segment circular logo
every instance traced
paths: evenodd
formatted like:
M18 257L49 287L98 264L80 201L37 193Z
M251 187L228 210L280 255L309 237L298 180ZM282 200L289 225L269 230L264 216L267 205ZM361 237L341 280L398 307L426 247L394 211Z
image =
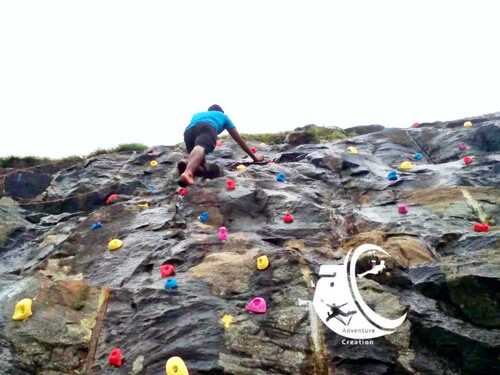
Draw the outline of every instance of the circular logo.
M313 301L313 305L316 312L325 325L338 334L351 339L370 339L390 334L405 321L407 314L395 319L389 319L379 315L368 306L361 296L357 283L358 279L363 278L368 275L375 275L385 271L386 265L384 260L372 262L369 269L362 273L356 274L356 265L359 259L365 254L381 253L387 257L391 255L380 247L372 244L364 244L349 252L344 259L344 264L338 265L322 265L319 272L320 278L317 283Z

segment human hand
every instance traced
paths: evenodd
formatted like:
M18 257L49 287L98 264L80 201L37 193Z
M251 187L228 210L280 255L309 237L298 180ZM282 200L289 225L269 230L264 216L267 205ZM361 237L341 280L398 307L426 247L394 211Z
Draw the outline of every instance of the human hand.
M259 154L254 154L253 157L254 162L260 162L264 161L264 156Z

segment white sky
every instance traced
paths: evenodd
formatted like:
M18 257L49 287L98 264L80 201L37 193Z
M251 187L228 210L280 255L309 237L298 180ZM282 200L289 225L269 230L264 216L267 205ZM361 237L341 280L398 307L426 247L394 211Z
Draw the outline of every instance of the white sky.
M111 147L120 143L171 144L181 141L183 130L192 115L214 103L220 104L242 133L287 130L311 123L342 126L379 123L388 126L407 126L416 121L448 120L500 110L500 26L498 1L428 1L355 1L275 0L89 1L14 1L0 0L0 155L36 155L53 157L88 153L100 147Z

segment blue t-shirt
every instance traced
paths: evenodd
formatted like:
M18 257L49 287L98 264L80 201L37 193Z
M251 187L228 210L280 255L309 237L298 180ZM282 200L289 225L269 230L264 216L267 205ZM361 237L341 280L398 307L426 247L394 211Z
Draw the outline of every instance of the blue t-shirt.
M236 128L232 122L227 115L222 112L216 111L207 111L205 112L200 112L195 114L192 118L190 123L187 128L188 129L194 126L200 122L206 122L213 126L218 135L225 130Z

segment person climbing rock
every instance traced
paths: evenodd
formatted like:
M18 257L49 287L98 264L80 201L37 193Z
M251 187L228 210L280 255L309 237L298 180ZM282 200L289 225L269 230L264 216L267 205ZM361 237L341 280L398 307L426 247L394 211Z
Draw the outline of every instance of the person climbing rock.
M218 166L205 164L205 156L213 151L216 145L217 135L226 130L245 152L256 162L260 162L264 160L263 156L253 153L241 136L232 122L219 105L215 105L209 106L208 111L197 113L193 116L191 122L187 127L184 133L184 139L189 157L187 162L184 160L178 163L178 169L180 176L178 182L180 186L185 186L194 184L194 177L199 175L210 178L218 177L220 173Z

